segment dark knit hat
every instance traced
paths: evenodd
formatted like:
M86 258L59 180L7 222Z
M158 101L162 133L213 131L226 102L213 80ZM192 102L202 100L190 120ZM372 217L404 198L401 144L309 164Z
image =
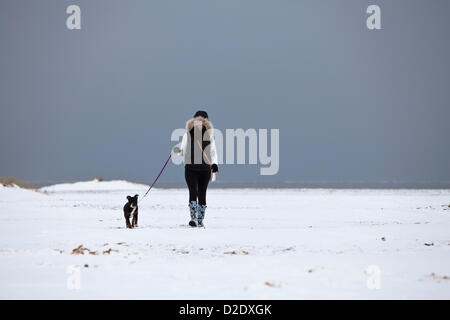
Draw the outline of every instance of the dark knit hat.
M201 110L197 111L194 115L194 118L200 116L206 119L208 119L208 113L206 111L202 111Z

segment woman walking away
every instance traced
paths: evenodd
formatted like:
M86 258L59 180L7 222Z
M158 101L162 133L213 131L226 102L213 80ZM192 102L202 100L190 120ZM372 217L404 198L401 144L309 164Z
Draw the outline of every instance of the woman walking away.
M204 111L197 111L192 119L188 120L186 124L186 132L183 137L180 147L174 147L174 153L184 156L185 170L185 178L189 191L189 207L191 220L188 224L192 227L204 227L203 222L205 216L206 204L206 193L209 182L218 171L216 148L213 135L213 127L211 123L208 119L208 114Z

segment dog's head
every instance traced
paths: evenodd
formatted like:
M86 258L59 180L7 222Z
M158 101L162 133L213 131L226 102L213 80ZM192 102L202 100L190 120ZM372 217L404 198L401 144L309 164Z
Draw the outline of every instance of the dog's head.
M127 196L128 203L129 203L131 208L135 208L137 207L138 199L138 194L134 195L136 196L130 197L132 196Z

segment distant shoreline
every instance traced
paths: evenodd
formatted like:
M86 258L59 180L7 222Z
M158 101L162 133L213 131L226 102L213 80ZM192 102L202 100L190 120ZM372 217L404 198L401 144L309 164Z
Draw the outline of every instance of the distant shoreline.
M298 182L294 181L284 182L271 182L253 181L237 182L221 181L219 180L210 184L210 188L242 188L259 189L263 188L284 189L450 189L450 182L348 182L304 181ZM165 189L186 188L184 181L180 182L161 181L156 184L155 187ZM34 187L39 188L56 184L67 183L73 183L78 182L81 180L65 181L39 181L29 181ZM149 184L149 181L134 181L126 180L130 182L142 184ZM105 180L109 181L110 179Z

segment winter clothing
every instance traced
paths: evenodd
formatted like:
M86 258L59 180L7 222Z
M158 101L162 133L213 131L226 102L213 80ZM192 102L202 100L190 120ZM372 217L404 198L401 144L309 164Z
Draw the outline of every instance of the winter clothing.
M202 205L206 205L206 195L207 189L211 176L211 171L197 170L192 170L186 166L185 171L185 179L189 189L189 202L195 201Z
M208 115L206 111L202 111L200 110L196 112L193 117L195 118L196 117L200 116L206 119L208 119Z
M186 124L186 132L183 137L180 147L174 148L174 152L183 156L185 164L185 179L189 189L189 204L191 219L188 225L195 226L202 226L206 208L206 193L209 182L216 172L218 172L216 147L213 134L213 128L212 124L208 119L208 114L204 111L197 111L192 119L188 120ZM195 216L193 212L194 208L194 204L196 205Z
M205 212L207 207L206 205L198 205L197 208L197 225L200 227L204 227L203 222L205 216Z
M197 226L197 215L198 205L196 201L190 201L189 205L191 221L188 223L192 226Z
M186 122L186 132L183 137L180 147L175 151L184 156L185 167L189 168L192 170L200 170L207 171L211 170L210 164L217 164L217 155L213 132L214 128L209 120L200 116L198 116Z

